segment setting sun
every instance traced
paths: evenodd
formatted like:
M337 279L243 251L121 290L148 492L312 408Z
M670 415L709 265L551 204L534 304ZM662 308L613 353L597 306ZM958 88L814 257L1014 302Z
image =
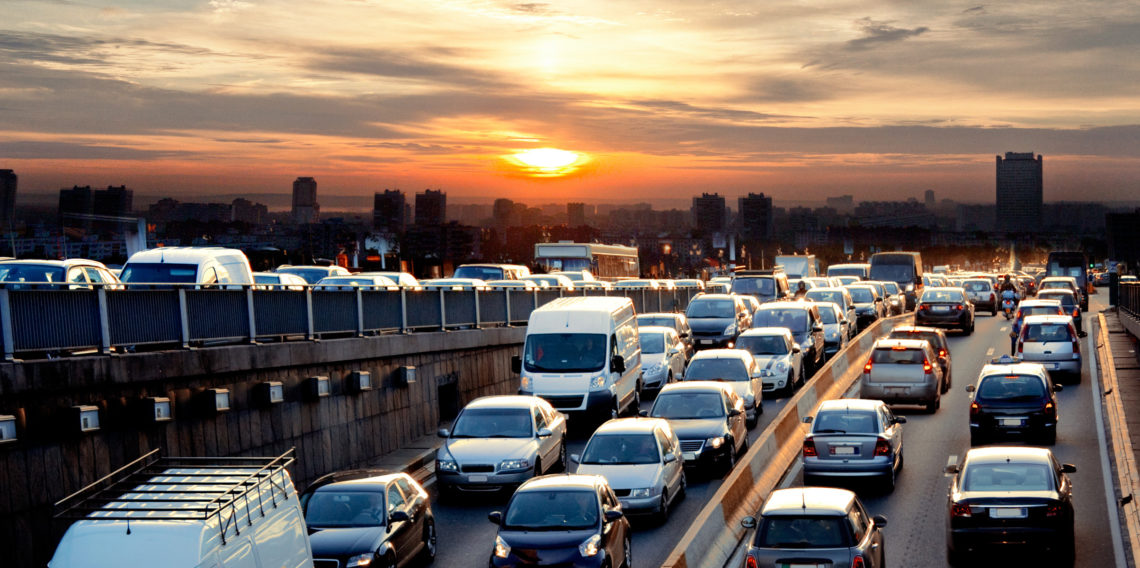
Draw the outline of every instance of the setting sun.
M524 174L531 177L559 177L573 173L588 160L585 154L553 148L539 148L521 151L506 158Z

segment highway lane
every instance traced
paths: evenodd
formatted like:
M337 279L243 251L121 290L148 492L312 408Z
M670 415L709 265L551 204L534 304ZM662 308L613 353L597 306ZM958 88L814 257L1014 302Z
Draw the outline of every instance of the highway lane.
M897 407L896 411L909 419L904 431L905 449L905 467L892 494L884 495L871 488L856 487L870 514L885 514L889 521L886 531L887 566L946 566L945 547L946 504L949 481L943 472L952 455L960 459L969 448L968 396L964 388L975 381L983 365L991 358L1008 352L1010 323L1000 316L992 317L988 315L978 315L975 334L967 336L954 332L950 335L953 387L943 398L940 410L931 415L916 407ZM1058 395L1060 420L1057 443L1052 449L1060 461L1076 464L1078 471L1072 475L1076 513L1077 566L1102 567L1115 565L1093 406L1099 400L1093 391L1089 363L1096 355L1088 351L1088 342L1082 338L1083 379L1080 385L1067 385ZM1094 314L1104 307L1104 301L1095 295L1089 313ZM802 472L792 485L802 485ZM1085 314L1085 325L1088 332L1090 316Z
M433 506L439 538L439 545L435 566L480 567L486 566L491 553L496 527L487 520L487 513L496 510L503 510L509 495L478 495L440 500L438 493L432 486ZM671 509L669 521L663 525L657 525L650 519L633 518L633 559L635 566L647 567L660 566L707 502L713 497L723 480L722 476L711 478L689 471L687 497ZM755 440L771 420L782 408L788 398L771 398L764 401L764 411L758 424L749 433L750 442ZM567 454L581 454L590 432L572 432ZM653 401L643 399L642 407L647 410Z

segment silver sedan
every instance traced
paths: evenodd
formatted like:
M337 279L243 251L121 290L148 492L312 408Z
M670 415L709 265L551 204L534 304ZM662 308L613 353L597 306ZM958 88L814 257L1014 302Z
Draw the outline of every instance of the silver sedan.
M878 478L889 491L894 489L896 476L903 464L903 436L901 424L906 422L905 417L895 416L883 401L859 399L826 400L814 415L804 419L813 425L803 442L804 485L826 484L820 480L848 480Z

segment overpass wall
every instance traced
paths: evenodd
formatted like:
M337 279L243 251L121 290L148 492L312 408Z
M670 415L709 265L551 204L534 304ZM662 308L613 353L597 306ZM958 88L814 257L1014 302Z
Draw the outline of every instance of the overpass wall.
M510 358L520 351L526 328L497 328L271 344L233 346L100 357L77 357L29 362L0 363L0 415L16 416L18 441L0 442L0 545L6 566L44 566L64 527L52 522L52 504L154 448L162 448L166 456L277 455L295 445L298 459L292 474L299 487L330 471L354 467L435 431L442 419L448 419L469 400L484 395L514 393L519 378L510 372ZM173 412L172 422L147 423L141 401L148 397L169 397ZM80 434L72 406L92 406L99 410L100 430ZM285 401L270 405L259 403L260 382L282 382ZM216 413L206 408L215 387L229 390L230 411ZM347 385L353 371L369 371L374 386L372 391L354 392ZM314 399L308 394L309 378L329 376L330 396ZM402 385L397 369L414 365L416 382Z

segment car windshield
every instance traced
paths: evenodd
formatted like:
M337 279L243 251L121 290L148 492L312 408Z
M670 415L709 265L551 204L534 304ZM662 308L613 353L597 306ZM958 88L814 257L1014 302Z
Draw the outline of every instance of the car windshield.
M849 291L854 302L859 303L869 303L873 302L875 297L873 293L870 289L862 288L850 288Z
M715 380L738 381L749 381L748 370L742 360L737 358L707 358L692 360L684 374L685 380Z
M766 517L756 535L756 547L767 548L804 549L846 547L849 529L845 517L837 516L818 517L797 515L793 516L774 516Z
M676 327L676 321L673 317L650 316L637 316L637 322L638 326L646 327L651 326L660 326L674 328Z
M772 308L768 309L761 309L755 316L754 325L766 327L781 327L786 328L792 331L803 331L807 329L807 310L798 308Z
M828 277L841 276L854 276L862 278L867 275L866 267L856 266L852 266L844 267L837 266L828 268Z
M975 400L980 399L988 401L998 401L1009 402L1038 400L1046 396L1045 385L1039 377L1030 375L996 375L983 378L977 390Z
M593 528L598 524L600 512L596 494L592 491L554 490L528 490L514 493L504 518L504 529L527 531L558 530L579 530Z
M194 264L152 263L128 263L121 274L120 278L123 282L134 283L196 283L198 266Z
M819 312L822 323L827 324L838 324L838 319L836 310L829 307L819 308Z
M690 319L699 318L731 318L735 317L735 304L733 300L729 299L698 299L690 303L686 310L686 317Z
M451 278L470 278L482 280L498 280L506 278L504 272L501 268L476 266L460 266L455 271Z
M990 282L978 280L970 281L968 280L963 283L963 287L966 291L975 292L987 292L991 290Z
M922 296L922 302L926 303L933 302L962 302L963 300L961 293L953 291L939 290L925 292Z
M524 352L524 363L526 370L533 372L581 372L598 371L605 367L607 351L606 335L601 334L559 333L555 334L527 334Z
M591 438L582 456L580 464L606 464L617 465L650 464L659 463L660 459L657 445L653 434L625 435L596 435Z
M721 395L717 393L679 392L659 395L652 408L651 417L670 419L685 419L718 418L725 416L725 410Z
M903 348L899 349L893 348L880 348L873 351L872 358L872 363L895 364L922 364L925 359L925 355L922 350Z
M1072 341L1070 334L1068 324L1046 324L1045 323L1028 325L1024 332L1024 342L1053 342Z
M311 527L359 527L384 525L386 517L383 494L378 491L345 491L319 490L310 496L305 505L305 516L306 524Z
M5 282L48 283L58 283L63 282L65 277L63 268L58 266L25 264L0 264L0 281Z
M880 264L872 265L870 272L870 278L874 280L898 282L913 282L914 278L914 262L908 265L902 264Z
M882 285L888 294L894 295L899 293L900 289L899 285L895 282L891 281L885 281Z
M856 433L871 434L878 433L876 415L872 412L866 412L843 410L819 411L813 422L813 433Z
M733 293L766 296L775 296L775 283L773 278L769 277L739 277L732 280L731 288Z
M788 352L787 340L783 337L779 336L772 336L746 335L740 337L736 344L736 348L746 350L755 355L782 355Z
M479 408L464 410L456 420L451 433L451 438L529 438L533 436L531 414L528 408Z
M643 354L656 354L665 352L665 334L660 332L640 332L640 343Z
M1048 465L1040 463L1026 463L1007 462L991 464L989 463L971 464L965 467L963 489L967 491L1049 491L1053 490L1052 476Z
M330 269L318 267L310 268L288 267L290 268L279 268L277 272L293 274L300 276L309 284L313 284L330 275Z
M844 298L842 293L837 291L829 291L809 290L806 295L807 298L817 302L831 302L841 306L844 305Z

